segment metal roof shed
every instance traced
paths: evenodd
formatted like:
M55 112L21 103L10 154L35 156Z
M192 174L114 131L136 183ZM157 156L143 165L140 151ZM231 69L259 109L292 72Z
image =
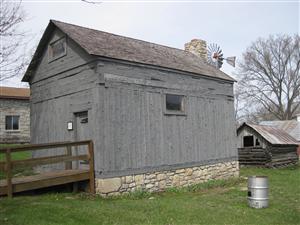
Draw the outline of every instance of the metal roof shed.
M245 123L239 127L237 131L238 139L238 145L239 161L240 165L251 165L269 167L281 167L297 163L298 162L297 149L298 144L296 139L295 139L282 129L270 126L257 125Z

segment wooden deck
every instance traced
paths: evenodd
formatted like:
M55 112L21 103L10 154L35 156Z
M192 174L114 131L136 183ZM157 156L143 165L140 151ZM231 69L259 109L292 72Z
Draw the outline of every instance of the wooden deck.
M33 145L28 145L12 148L0 149L1 152L6 154L6 161L0 163L0 171L5 171L7 179L3 180L0 180L0 195L6 195L10 197L15 193L19 192L32 190L59 185L87 180L89 183L90 193L95 193L94 169L94 160L93 141L81 141L79 142L67 142ZM47 172L43 172L39 174L19 177L13 177L12 173L12 169L21 166L32 166L52 164L58 163L61 162L65 164L65 169ZM64 155L51 156L21 160L11 160L11 152L27 151L29 150L34 151L55 148L62 148L60 147L67 148ZM77 160L83 160L87 161L89 165L89 169L77 169L79 168L72 169L72 162ZM77 146L82 146L87 145L87 154L76 155L72 155L72 147Z
M33 190L46 187L58 185L70 183L87 180L89 180L89 170L62 170L64 171L49 172L41 174L29 176L12 178L12 192L15 193L24 191ZM7 181L5 180L0 180L0 195L6 195L7 193Z

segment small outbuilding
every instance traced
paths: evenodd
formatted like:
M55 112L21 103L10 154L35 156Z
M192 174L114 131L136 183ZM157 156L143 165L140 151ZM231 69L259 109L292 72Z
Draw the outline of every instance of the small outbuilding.
M298 155L300 158L300 114L297 114L295 119L294 120L276 121L263 121L259 124L264 125L275 127L283 130L293 137L298 143L298 148L297 153L298 151Z
M296 140L286 132L282 129L270 126L247 124L249 123L244 123L239 127L237 131L238 139L238 149L239 161L240 165L251 166L276 167L282 167L298 163L297 148L298 145Z

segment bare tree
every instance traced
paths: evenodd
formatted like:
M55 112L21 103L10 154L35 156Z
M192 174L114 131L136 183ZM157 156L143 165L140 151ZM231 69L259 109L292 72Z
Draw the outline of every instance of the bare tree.
M242 90L240 94L250 108L250 106L254 105L261 111L269 113L279 120L287 120L292 119L293 116L300 107L300 76L299 72L300 66L300 38L298 34L292 37L287 35L277 35L275 36L271 36L267 39L260 38L247 49L243 55L243 61L239 65L239 85Z
M80 0L83 2L91 4L101 4L102 2L101 1L97 1L85 0Z
M23 70L28 63L27 61L26 46L28 44L27 33L20 30L20 25L25 19L25 14L21 7L21 0L18 2L11 2L3 0L0 0L0 45L1 49L0 56L0 81L6 80L21 74Z

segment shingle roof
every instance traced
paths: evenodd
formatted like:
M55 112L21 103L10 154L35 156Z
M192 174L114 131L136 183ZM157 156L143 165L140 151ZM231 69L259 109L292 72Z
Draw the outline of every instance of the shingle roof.
M92 55L105 57L122 60L167 68L187 72L194 73L194 74L217 78L234 82L235 80L223 72L205 62L199 57L187 51L169 47L144 41L122 36L75 25L53 20L51 20L48 27L53 25L53 24L65 33L88 53ZM27 81L27 72L22 80Z
M279 128L283 130L293 137L298 141L300 142L300 122L295 120L287 120L283 121L263 121L259 124L264 125L265 125Z
M29 99L30 95L30 89L28 88L22 88L6 87L0 86L0 98L5 99Z
M295 139L282 129L270 126L258 125L257 125L245 123L238 128L238 134L242 127L247 126L251 128L257 132L259 134L267 141L271 144L276 145L298 145L298 143L296 139Z

